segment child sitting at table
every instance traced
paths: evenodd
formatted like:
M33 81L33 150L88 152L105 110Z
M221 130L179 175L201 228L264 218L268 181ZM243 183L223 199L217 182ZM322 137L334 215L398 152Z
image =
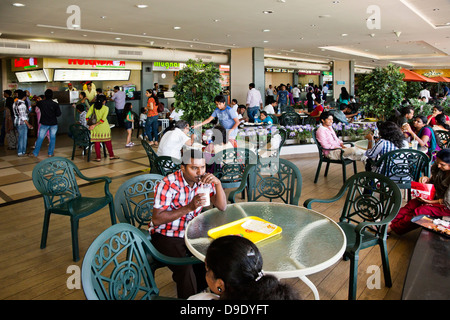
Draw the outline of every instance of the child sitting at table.
M264 274L262 269L263 261L261 254L255 244L244 237L231 235L221 237L213 241L208 248L205 259L206 273L206 281L211 292L205 292L189 297L190 300L298 300L299 298L296 292L289 285L281 283L276 277Z

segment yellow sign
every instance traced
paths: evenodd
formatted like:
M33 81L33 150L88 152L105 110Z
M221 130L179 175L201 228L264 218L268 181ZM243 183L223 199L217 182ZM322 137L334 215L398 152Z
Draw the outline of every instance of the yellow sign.
M450 69L414 69L416 70L412 70L412 71L424 76L431 78L438 76L449 77L450 77Z

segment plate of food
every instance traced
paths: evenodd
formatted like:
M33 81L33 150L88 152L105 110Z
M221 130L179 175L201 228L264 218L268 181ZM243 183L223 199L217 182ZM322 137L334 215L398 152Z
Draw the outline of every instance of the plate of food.
M438 233L445 236L450 237L450 217L445 217L439 218L431 217L424 215L414 217L411 221L417 224L424 228Z

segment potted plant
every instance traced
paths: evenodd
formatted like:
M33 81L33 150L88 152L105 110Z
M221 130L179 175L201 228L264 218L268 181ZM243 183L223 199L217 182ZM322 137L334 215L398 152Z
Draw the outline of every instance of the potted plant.
M394 115L394 109L400 106L406 91L406 84L403 80L404 74L399 71L401 68L390 64L387 67L383 68L378 67L370 73L363 76L362 77L358 85L360 99L362 106L362 110L367 114L372 115L381 120L385 120L388 119Z
M187 61L185 68L181 69L175 79L175 85L173 89L174 93L175 101L174 105L176 110L183 110L182 119L188 121L189 124L193 125L195 121L201 121L210 116L216 107L214 103L215 96L219 95L221 91L220 78L220 73L218 68L212 63L203 63L202 60L196 60L191 59Z

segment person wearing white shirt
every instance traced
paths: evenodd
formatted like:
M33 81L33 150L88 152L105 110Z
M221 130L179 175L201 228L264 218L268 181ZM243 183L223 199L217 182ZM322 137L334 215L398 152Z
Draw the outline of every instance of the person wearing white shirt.
M274 108L277 104L276 100L275 102L274 100L273 102L269 104L264 107L264 111L268 114L275 114L275 112Z
M267 102L270 103L270 102L275 100L274 96L276 92L272 86L273 85L269 85L269 86L266 90Z
M181 160L181 151L184 145L191 146L194 140L194 135L189 136L187 135L190 129L188 122L183 120L179 120L175 125L173 129L166 132L161 139L157 152L157 156L167 156L171 157L175 159Z
M430 91L426 88L424 88L424 89L420 91L419 96L419 97L421 100L424 96L425 98L425 102L428 103L430 98L431 98Z
M292 90L292 94L294 101L295 105L296 103L297 105L300 100L300 90L297 85L294 85L294 88Z
M237 112L238 107L238 103L237 99L232 99L232 103L231 108L235 111Z
M259 90L255 89L255 84L250 82L249 86L249 90L247 94L247 102L246 100L247 111L250 122L255 122L254 117L263 106L262 101L261 94Z

